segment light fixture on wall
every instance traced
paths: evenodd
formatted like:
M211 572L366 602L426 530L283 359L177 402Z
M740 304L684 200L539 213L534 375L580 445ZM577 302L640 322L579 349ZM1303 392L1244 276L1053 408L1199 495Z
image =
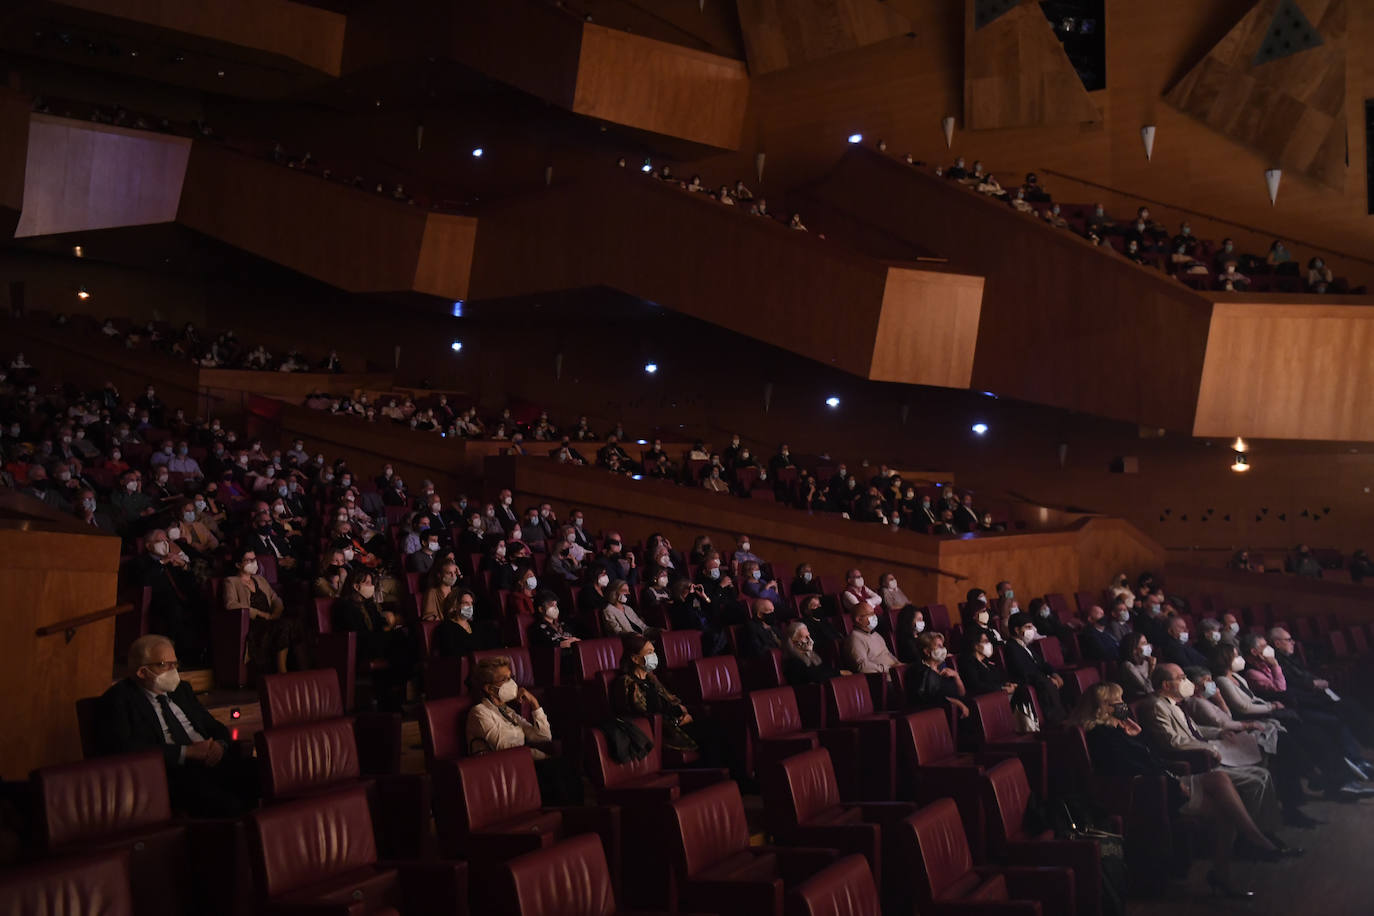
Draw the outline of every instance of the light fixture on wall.
M452 352L457 353L462 351L463 347L463 342L454 340L451 344L450 348Z
M79 288L76 294L78 299L85 301L91 299L91 295L84 286Z
M79 258L84 258L84 250L81 245L77 245L73 247L73 253L74 257Z
M1237 451L1234 456L1234 462L1230 468L1235 472L1242 473L1248 471L1250 467L1247 456L1243 453Z
M825 402L827 406L833 409L838 408L840 404L840 399L836 396L828 397Z
M858 144L862 142L864 136L860 133L854 133L848 136L847 141L850 144Z
M1249 446L1242 437L1237 437L1231 446L1233 451L1239 453L1247 453L1249 450Z

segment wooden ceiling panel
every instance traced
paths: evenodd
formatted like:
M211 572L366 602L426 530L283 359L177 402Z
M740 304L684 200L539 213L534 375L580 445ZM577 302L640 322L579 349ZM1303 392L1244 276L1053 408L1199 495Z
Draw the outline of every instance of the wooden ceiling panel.
M913 29L910 20L878 0L738 0L738 15L744 37L750 71L755 75L784 69L907 34Z
M1166 93L1165 101L1228 137L1267 156L1274 165L1297 171L1332 187L1344 188L1345 178L1347 1L1341 0L1260 0L1195 67ZM1318 33L1305 41L1303 19ZM1290 8L1300 11L1297 20L1287 14Z

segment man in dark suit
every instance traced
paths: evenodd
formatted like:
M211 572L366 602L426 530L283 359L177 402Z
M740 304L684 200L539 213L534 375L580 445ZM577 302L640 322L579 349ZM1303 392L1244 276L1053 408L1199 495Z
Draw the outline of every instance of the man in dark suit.
M971 494L965 494L959 507L955 512L954 524L957 529L964 533L977 530L980 522L979 514L973 507L973 499Z
M1014 683L1035 688L1047 725L1056 726L1062 722L1065 715L1060 695L1063 681L1050 665L1036 657L1029 648L1038 637L1034 619L1029 613L1015 613L1009 619L1009 629L1013 637L1004 647L1004 657L1009 680Z
M1120 656L1119 640L1109 629L1104 609L1096 604L1089 608L1088 615L1089 624L1082 633L1080 640L1084 655L1088 660L1101 662L1114 661Z
M513 507L513 498L510 489L502 489L496 504L496 520L505 536L509 538L511 534L520 524L520 519Z
M1161 661L1178 665L1183 668L1192 667L1208 667L1207 657L1188 644L1189 634L1186 621L1181 616L1175 616L1168 619L1164 638L1156 642L1156 657Z
M158 749L164 754L172 805L196 817L236 817L252 806L259 795L253 760L233 753L228 729L198 703L190 684L179 679L176 649L168 638L151 633L136 640L129 649L128 676L108 689L101 699L97 723L98 746L103 754L116 754Z

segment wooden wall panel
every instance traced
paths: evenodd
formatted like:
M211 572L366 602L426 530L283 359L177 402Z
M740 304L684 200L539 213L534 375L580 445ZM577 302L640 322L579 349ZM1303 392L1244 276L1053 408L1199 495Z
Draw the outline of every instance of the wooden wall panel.
M14 90L0 85L0 137L5 138L0 144L0 239L9 239L16 228L23 202L28 139L30 103L28 99Z
M340 76L346 20L343 14L283 0L213 0L190 3L179 0L57 0L61 5L116 18L280 55L333 76Z
M478 222L473 218L448 214L428 213L426 217L412 288L416 291L455 300L467 299Z
M1311 296L1302 304L1218 302L1213 308L1193 434L1199 436L1247 436L1284 439L1305 438L1362 441L1374 440L1374 336L1374 305L1326 305L1323 297Z
M879 0L738 0L737 6L751 73L758 75L787 68L903 35L912 30L910 20Z
M1359 585L1298 578L1290 576L1236 572L1220 568L1171 562L1166 567L1166 580L1169 591L1186 595L1221 594L1230 607L1251 607L1272 604L1280 619L1290 620L1299 615L1334 614L1342 625L1361 624L1374 620L1374 589L1369 584Z
M103 228L171 222L175 220L191 147L189 139L33 114L29 122L23 210L16 232L17 238ZM0 145L10 149L11 139L7 136Z
M1092 249L1085 240L1036 221L1004 205L867 149L851 150L825 179L810 188L807 195L955 259L953 267L985 276L972 385L977 390L1178 430L1191 430L1211 306L1203 297L1157 272ZM1141 340L1170 340L1168 348L1142 349Z
M8 515L0 529L0 630L12 656L0 673L0 688L10 700L6 717L7 737L0 755L0 779L21 780L35 767L79 760L81 752L74 702L79 698L98 695L110 684L113 667L114 617L78 629L69 643L62 634L39 637L34 632L40 627L115 605L120 542L116 537L72 533L76 526L61 522L48 522L41 514L25 521Z
M1346 0L1294 0L1321 39L1319 46L1256 64L1258 51L1275 41L1297 41L1296 34L1275 39L1270 33L1283 0L1261 0L1165 97L1171 105L1231 138L1267 156L1274 165L1305 174L1336 189L1344 189L1346 178L1346 42L1348 11Z
M975 26L975 3L970 0L965 5L964 62L964 124L970 130L1076 124L1101 120L1101 115L1077 75L1064 50L1050 28L1038 2L1025 2L981 28Z
M874 380L966 389L970 384L979 325L984 279L977 276L889 267L868 377Z
M749 92L749 78L745 66L739 61L587 23L583 28L575 92L572 110L578 114L724 149L738 149Z
M414 286L428 214L418 208L402 206L385 197L324 180L208 144L197 144L191 155L185 188L177 218L185 226L351 292L383 292L409 290Z

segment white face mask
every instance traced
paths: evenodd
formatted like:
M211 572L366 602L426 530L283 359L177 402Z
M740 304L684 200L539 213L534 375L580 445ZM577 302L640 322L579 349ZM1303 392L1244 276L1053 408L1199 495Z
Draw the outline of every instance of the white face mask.
M656 653L650 653L644 656L643 662L644 668L648 671L652 672L658 667L659 659Z
M1181 697L1185 699L1191 698L1195 692L1195 687L1191 680L1185 679L1179 683L1179 692Z
M721 574L719 567L708 570L708 574L710 578L714 580L718 580Z
M597 586L604 588L609 584L609 577L606 575L600 575L597 580Z
M918 620L914 622L914 629L917 634L924 632L926 625L925 620Z
M354 558L354 550L351 548L345 548L342 552L344 558L346 562L351 562Z
M460 617L465 620L471 620L474 615L474 610L472 604L464 604L460 606L459 611Z
M1207 634L1207 639L1213 643L1218 643L1221 635L1219 630L1209 630Z
M440 549L440 545L439 541L435 540L431 540L427 542L428 550L432 552L436 552Z
M1189 640L1190 634L1186 631L1184 631L1179 634L1178 639L1181 644L1186 644Z
M531 576L526 578L525 583L528 588L532 590L536 588L538 583L536 577Z
M992 657L994 650L992 643L988 642L981 645L981 653L984 657L988 658Z
M442 576L441 580L443 585L451 587L456 584L457 576L452 574L447 574Z
M864 580L862 576L853 578L853 584L855 588L862 589L864 586Z
M761 580L761 571L757 570L754 570L751 575L754 580Z
M1123 623L1129 622L1130 618L1130 614L1128 610L1123 609L1123 610L1119 612L1117 616L1119 621Z
M1229 630L1233 635L1239 633L1240 627L1239 622L1233 622L1228 625Z
M1275 658L1275 649L1271 646L1266 646L1262 651L1261 656L1267 660L1271 660Z
M1039 611L1039 615L1043 618L1048 618L1051 616L1052 610L1048 605L1043 605ZM1015 613L1017 609L1014 605L1011 612Z
M135 492L138 488L138 482L132 480L126 483L126 490L131 493Z
M977 597L980 605L986 605L988 602L986 595L981 595Z
M1026 644L1035 641L1038 637L1038 633L1034 627L1028 627L1023 632L1022 641Z
M560 609L556 606L549 607L545 612L546 618L550 621L555 621L559 619L560 613Z
M499 688L497 696L498 702L504 704L508 704L514 701L518 695L519 691L518 686L513 678L503 683Z
M244 563L243 568L244 572L250 575L256 575L259 570L259 565L257 559Z
M178 540L181 536L181 530L177 527L170 527L167 531L168 538L173 541Z
M170 551L170 544L166 541L159 541L153 545L153 552L159 556L167 556Z
M985 611L977 613L976 618L978 624L985 626L989 623L990 617L989 613Z
M1231 660L1231 670L1238 673L1244 670L1245 666L1245 661L1241 656L1237 655Z
M165 694L169 694L175 691L180 684L179 672L176 668L163 672L155 678L154 683L158 691Z
M932 660L938 663L945 661L948 655L947 649L941 646L934 649L931 655Z
M808 583L812 581L813 574L809 571L802 574L802 580Z
M657 587L662 588L666 588L668 581L668 576L659 576L656 581Z
M1143 646L1142 651L1142 655L1147 658L1152 656L1153 650L1152 645L1147 643Z
M875 616L871 616L865 619L867 619L866 629L870 632L876 631L878 627L878 618Z

